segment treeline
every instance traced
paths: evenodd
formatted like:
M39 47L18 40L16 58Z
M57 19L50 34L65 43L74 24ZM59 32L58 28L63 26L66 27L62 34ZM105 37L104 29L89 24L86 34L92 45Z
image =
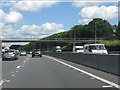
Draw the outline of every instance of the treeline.
M96 37L99 38L104 38L106 40L111 40L120 39L120 21L117 27L117 25L112 26L108 21L98 18L96 18L94 19L86 25L76 25L69 30L65 32L62 32L48 36L48 37L42 39L48 39L63 38L70 38L68 39L73 38L71 39L75 38L73 39L78 38L95 38L95 34L96 32ZM43 43L37 42L32 42L28 44L23 46L20 46L19 49L24 49L28 51L29 51L35 48L40 48L40 49L45 51L50 50L51 47L57 45L59 45L63 47L63 50L71 50L72 44L68 43L60 43L62 42L54 43L56 42L45 43L41 42ZM112 30L115 28L115 31ZM13 45L12 48L14 48ZM81 43L80 45L82 45Z
M98 18L93 19L90 23L89 21L88 25L76 25L73 27L68 31L55 34L54 34L50 36L46 37L47 39L58 38L95 38L95 31L97 35L97 38L100 38L111 39L109 40L114 39L118 39L120 32L120 28L119 30L120 26L120 22L119 21L119 26L116 25L112 26L108 21ZM116 32L113 32L113 27L117 28L116 29Z

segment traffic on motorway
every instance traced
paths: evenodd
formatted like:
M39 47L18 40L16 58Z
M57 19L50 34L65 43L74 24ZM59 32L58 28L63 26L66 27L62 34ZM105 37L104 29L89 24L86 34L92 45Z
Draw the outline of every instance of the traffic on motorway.
M105 44L86 44L83 46L73 46L73 53L80 53L95 54L108 54L108 53L104 45ZM13 60L17 60L18 59L18 55L23 56L27 56L25 55L30 54L30 52L26 52L25 50L20 50L22 51L11 49L7 49L9 50L2 50L2 59L5 60L9 60L7 59ZM33 49L31 53L32 54L32 57L37 56L42 57L42 54L40 49ZM55 46L52 48L52 52L62 52L62 50L60 46Z
M18 57L21 56L27 56L27 54L32 54L32 58L33 57L37 56L42 57L42 53L41 53L40 49L34 49L31 53L29 52L24 51L26 50L22 51L21 51L13 49L9 49L7 50L2 50L2 60L8 60L6 61L13 60L18 60Z
M86 59L86 62L92 59L93 59L91 62L88 62L92 64L94 62L100 61L102 62L103 60L93 60L97 58L96 55L96 54L101 56L102 55L106 56L108 53L106 49L104 44L86 44L82 46L73 46L73 51L72 49L71 53L67 53L65 54L62 50L61 46L54 46L50 52L54 52L52 57L48 55L43 52L39 49L34 49L30 51L29 52L25 50L5 49L2 50L3 70L3 83L2 83L4 88L11 87L27 87L31 88L32 87L36 88L47 87L84 87L93 87L98 88L96 87L109 88L119 88L117 82L118 76L113 74L106 74L105 70L104 72L98 70L92 71L89 67L81 66L81 64L77 64L73 63L75 61L69 62L70 60L73 60L80 61L83 59L85 61ZM89 53L90 54L94 54L89 56L92 56L92 58L91 57L87 59ZM69 57L69 61L68 61L64 61L67 60L66 56L70 56ZM57 57L56 54L58 57L62 57L62 61L60 58L54 58ZM42 83L40 84L42 85L37 85L33 82L35 82L38 84ZM86 75L91 77L91 79L89 79ZM100 62L98 66L99 67L96 66L94 67L99 68ZM26 81L31 82L29 85ZM80 55L82 59L78 59ZM85 86L84 83L84 82L88 84ZM106 64L102 65L100 66L106 66ZM63 66L62 66L58 64L63 64ZM15 79L11 77L16 77L16 79ZM63 67L66 66L70 68ZM17 70L15 72L15 69L19 69ZM110 69L110 71L114 73L114 71L111 71ZM116 79L114 80L113 78L115 77ZM92 81L95 79L96 79L96 81ZM38 57L39 58L34 58L34 57ZM103 73L103 76L100 74ZM8 82L12 82L13 83L8 83ZM96 85L96 86L93 85L93 83ZM5 78L9 78L8 80ZM108 80L112 80L112 82L110 81ZM85 57L83 55L84 55L85 53ZM112 59L110 60L109 58L110 62ZM72 80L72 82L69 81ZM80 74L82 73L83 75ZM74 82L75 84L72 83ZM15 83L16 85L13 84Z
M73 48L73 51L71 52L76 53L81 53L94 54L108 54L107 50L106 49L104 44L85 44L82 46L75 46L74 44ZM60 46L54 46L52 49L53 52L62 52L62 50Z
M82 65L73 63L65 60L49 56L50 55L42 55L42 58L38 58L40 57L40 53L39 50L34 49L36 50L32 51L36 54L33 54L34 55L37 57L32 59L32 53L31 55L27 52L28 54L25 56L19 56L17 60L9 62L10 59L7 59L7 61L3 61L2 64L3 65L2 70L3 70L2 77L3 75L1 82L3 83L0 83L4 89L8 88L7 90L9 90L9 88L48 88L118 88L118 81L117 83L118 77L115 75L110 74L100 71L101 70L96 70ZM36 51L37 53L35 53ZM59 52L58 54L60 54Z

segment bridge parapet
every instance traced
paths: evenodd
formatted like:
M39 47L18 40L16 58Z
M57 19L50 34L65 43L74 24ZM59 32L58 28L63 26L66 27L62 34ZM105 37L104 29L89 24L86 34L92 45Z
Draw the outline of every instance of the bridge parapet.
M48 39L34 38L2 38L1 41L4 42L71 42L72 43L77 42L75 43L80 42L96 42L94 41L98 42L102 40L104 40L104 38L97 38L96 40L93 38L75 38L77 39L71 38L54 38Z

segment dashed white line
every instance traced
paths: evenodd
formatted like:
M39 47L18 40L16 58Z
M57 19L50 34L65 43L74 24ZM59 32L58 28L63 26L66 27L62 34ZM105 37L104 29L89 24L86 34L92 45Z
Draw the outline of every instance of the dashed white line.
M15 72L10 72L13 74Z
M18 72L17 70L16 72Z
M13 78L15 75L16 74L12 74Z
M92 77L91 79L96 79Z
M102 78L98 76L92 74L88 72L73 66L61 61L49 56L43 55L46 57L57 62L65 65L73 69L73 68L80 72L81 72L94 78L98 80L108 84L115 87L120 89L120 85L119 85L108 80Z
M15 68L20 68L22 66L18 66Z
M6 83L12 82L9 80L5 80Z

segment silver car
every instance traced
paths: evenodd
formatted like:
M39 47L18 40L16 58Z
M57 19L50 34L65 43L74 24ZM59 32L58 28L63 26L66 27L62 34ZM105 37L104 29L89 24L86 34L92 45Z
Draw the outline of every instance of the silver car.
M16 51L14 50L7 50L3 52L2 55L2 59L5 60L17 60L18 59L18 55Z
M26 51L21 51L20 54L20 56L26 56L27 55Z

